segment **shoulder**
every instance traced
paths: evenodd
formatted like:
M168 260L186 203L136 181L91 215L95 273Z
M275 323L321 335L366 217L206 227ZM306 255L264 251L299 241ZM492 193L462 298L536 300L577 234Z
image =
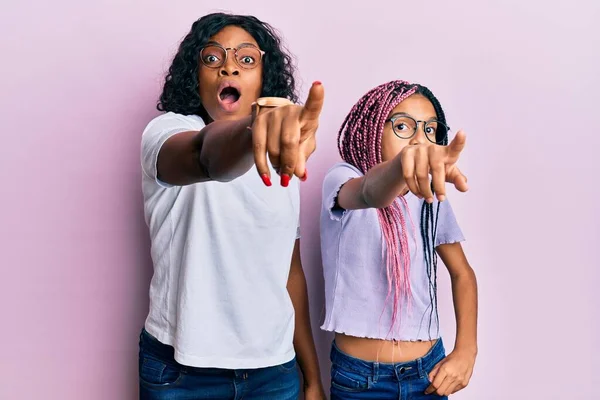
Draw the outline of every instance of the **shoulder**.
M205 124L201 117L194 115L185 115L171 112L167 112L157 116L148 123L143 133L145 135L154 132L175 129L180 129L199 130L203 128Z
M325 180L331 177L346 176L350 178L360 177L364 175L359 169L352 165L348 163L344 162L339 162L332 166L327 172L325 176Z

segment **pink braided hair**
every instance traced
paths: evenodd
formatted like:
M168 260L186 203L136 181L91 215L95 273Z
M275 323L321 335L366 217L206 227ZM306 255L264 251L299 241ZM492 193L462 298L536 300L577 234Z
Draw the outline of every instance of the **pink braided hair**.
M388 115L397 105L417 91L417 85L412 85L405 81L398 80L386 83L376 87L365 94L353 107L341 126L338 136L338 150L343 160L359 169L364 175L373 167L382 162L382 156L381 145L384 125ZM392 322L390 332L396 324L401 310L400 304L403 300L410 309L411 300L410 269L410 254L408 243L406 220L400 204L408 211L406 200L401 195L392 205L383 209L377 209L382 234L385 240L386 260L386 269L388 285L387 303L393 295ZM409 213L409 219L416 236L416 229Z

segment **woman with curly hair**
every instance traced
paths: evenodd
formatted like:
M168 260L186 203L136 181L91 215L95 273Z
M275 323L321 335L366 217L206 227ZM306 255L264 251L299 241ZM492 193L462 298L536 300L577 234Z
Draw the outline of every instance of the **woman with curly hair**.
M140 337L139 369L140 399L296 399L300 393L296 359L304 377L306 399L325 399L309 319L306 286L299 250L299 181L306 180L306 161L315 149L315 135L325 92L319 82L314 83L304 106L298 106L292 60L272 27L254 17L216 13L199 18L182 42L168 72L158 107L164 113L150 122L143 133L141 154L145 219L149 227L154 272L150 288L150 310ZM273 185L270 179L278 174L281 182Z

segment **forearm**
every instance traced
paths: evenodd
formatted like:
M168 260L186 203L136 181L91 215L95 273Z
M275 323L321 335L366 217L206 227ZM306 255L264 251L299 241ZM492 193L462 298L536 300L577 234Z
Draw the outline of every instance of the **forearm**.
M478 303L477 294L477 284L475 274L470 267L460 274L453 276L451 274L453 296L456 319L457 332L454 350L466 351L474 356L477 354L477 314Z
M245 173L253 166L254 162L252 150L252 133L248 128L251 124L251 116L243 119L235 121L216 121L206 126L199 134L196 139L197 147L199 151L198 161L210 179L216 181L229 181L238 177Z
M240 120L232 121L216 121L206 126L200 131L188 131L179 133L172 136L162 145L158 157L157 166L158 178L167 183L180 186L213 180L218 181L229 181L247 172L254 162L252 151L252 135L248 127L251 123L251 116Z
M392 204L395 199L402 193L407 190L407 186L402 174L400 159L397 157L393 159L379 164L370 169L363 177L352 180L343 186L338 196L338 202L341 207L348 210L370 208L384 208Z
M320 385L320 372L316 350L313 337L309 313L309 305L307 291L307 287L304 273L301 266L292 266L288 280L287 289L293 304L295 312L295 320L294 347L296 351L298 363L304 377L305 386Z

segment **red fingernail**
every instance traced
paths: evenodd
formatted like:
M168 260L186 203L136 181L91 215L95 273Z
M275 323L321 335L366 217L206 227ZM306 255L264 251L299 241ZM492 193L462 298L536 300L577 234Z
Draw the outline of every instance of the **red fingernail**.
M319 85L323 84L319 81L315 81L314 83L313 81L313 85Z
M286 174L282 174L284 175L281 175L281 186L286 187L289 185L290 177L290 176Z
M305 182L307 180L308 176L307 170L305 170L305 173L303 177L299 179L303 182Z
M261 177L265 185L269 187L269 186L273 186L272 185L270 178L267 174L262 174Z

